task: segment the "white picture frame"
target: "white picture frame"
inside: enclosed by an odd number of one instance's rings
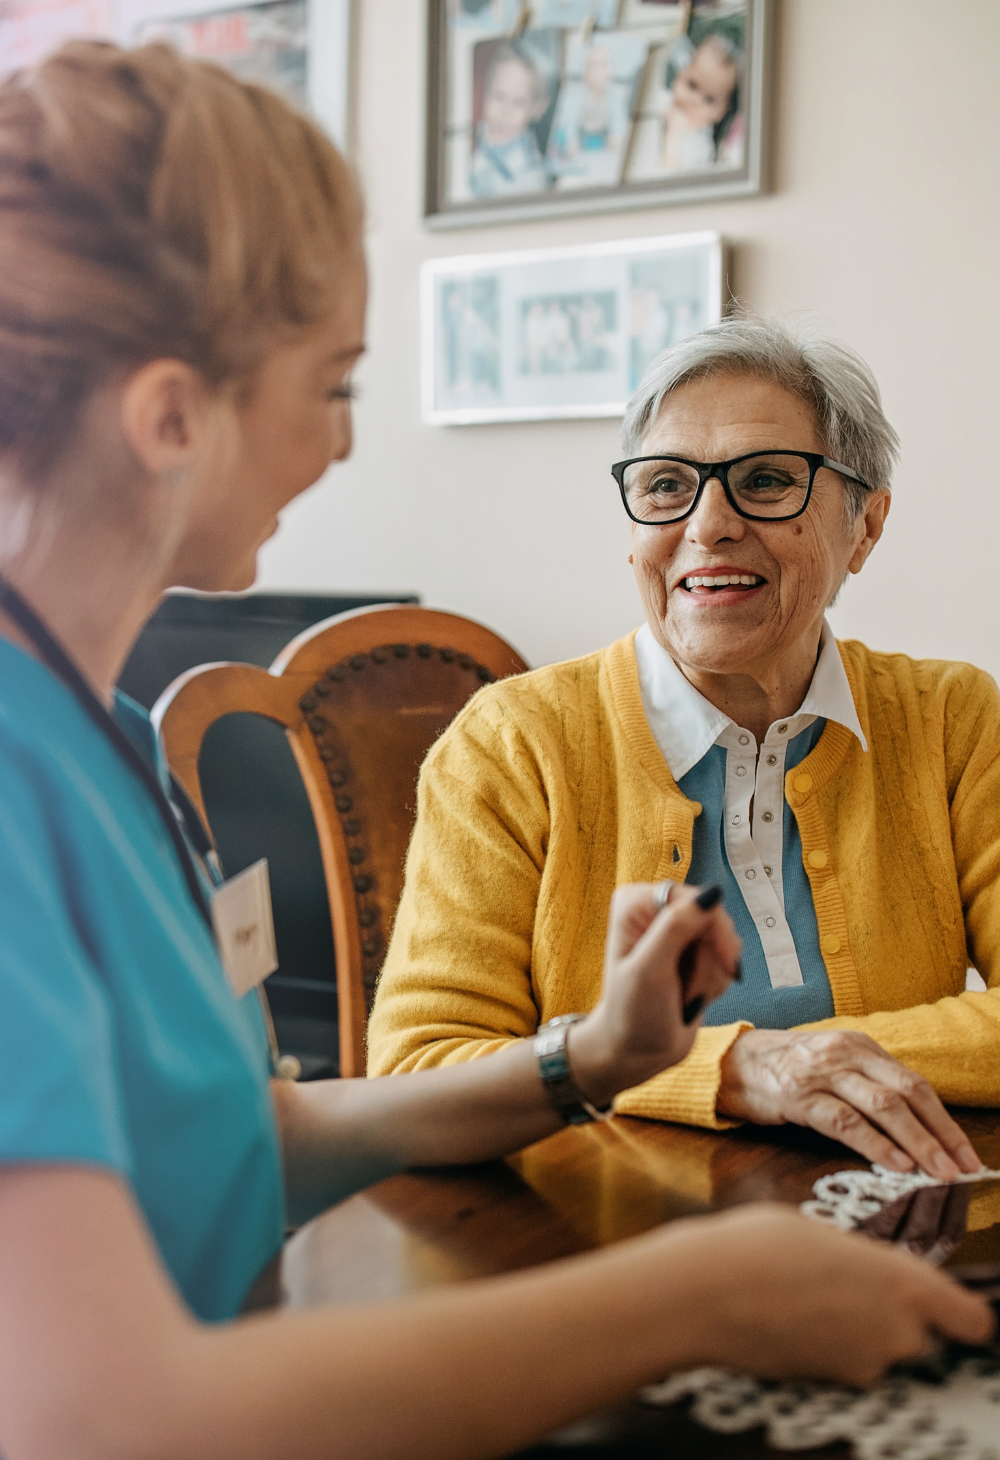
[[[649,360],[675,340],[718,321],[722,317],[724,245],[718,233],[706,231],[564,247],[427,259],[421,271],[421,385],[423,421],[434,426],[621,416]]]

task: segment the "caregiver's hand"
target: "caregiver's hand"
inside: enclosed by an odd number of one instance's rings
[[[617,888],[611,902],[601,996],[593,1011],[569,1032],[568,1049],[576,1081],[594,1104],[603,1104],[619,1091],[640,1083],[683,1059],[693,1044],[703,1010],[729,986],[738,968],[741,943],[715,891],[673,884],[665,907],[658,901],[659,884],[634,884]],[[681,968],[682,954],[695,944],[691,970]]]
[[[685,1366],[718,1366],[773,1379],[820,1378],[853,1385],[871,1384],[893,1363],[921,1357],[939,1335],[973,1345],[987,1342],[996,1325],[987,1303],[926,1263],[897,1248],[811,1222],[786,1207],[749,1205],[722,1214],[673,1222],[659,1229],[659,1251],[672,1254],[676,1268],[689,1274],[689,1294],[676,1296],[669,1311],[675,1326],[683,1313],[686,1342]],[[654,1245],[656,1233],[639,1240]]]
[[[962,1171],[977,1171],[982,1164],[961,1128],[952,1120],[929,1083],[892,1057],[868,1035],[852,1030],[809,1031],[755,1031],[744,1032],[734,1043],[723,1060],[717,1113],[761,1124],[793,1123],[812,1128],[845,1144],[869,1160],[900,1171],[911,1171],[915,1165],[939,1179],[952,1180]]]

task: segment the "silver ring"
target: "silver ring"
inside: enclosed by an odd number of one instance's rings
[[[656,892],[656,899],[658,910],[662,910],[668,903],[675,884],[671,880],[667,879],[660,883]]]

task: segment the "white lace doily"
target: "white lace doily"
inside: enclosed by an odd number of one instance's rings
[[[890,1377],[865,1392],[817,1384],[772,1384],[718,1370],[699,1370],[672,1378],[642,1391],[643,1402],[666,1407],[692,1396],[691,1417],[711,1431],[733,1435],[764,1426],[768,1445],[781,1450],[807,1450],[842,1442],[850,1442],[857,1460],[993,1460],[1000,1460],[1000,1366],[988,1360],[970,1359],[958,1365],[940,1386],[905,1377]]]
[[[945,1184],[922,1172],[900,1173],[875,1164],[869,1170],[859,1169],[846,1170],[822,1177],[813,1185],[813,1199],[801,1203],[800,1210],[803,1214],[846,1230],[853,1230],[893,1201],[922,1187],[939,1186]],[[1000,1171],[984,1168],[977,1172],[959,1175],[958,1182],[969,1183],[1000,1179]]]
[[[820,1383],[775,1384],[720,1370],[704,1369],[672,1377],[641,1392],[643,1402],[665,1407],[691,1397],[690,1416],[714,1432],[736,1434],[763,1427],[770,1447],[787,1451],[815,1449],[837,1443],[850,1443],[856,1460],[1000,1460],[1000,1362],[978,1357],[963,1360],[938,1384],[903,1374],[892,1375],[864,1392]],[[848,1231],[859,1227],[896,1200],[920,1188],[945,1185],[924,1173],[899,1173],[874,1164],[871,1168],[846,1170],[820,1178],[813,1186],[813,1197],[799,1206],[804,1215]],[[984,1169],[958,1178],[963,1183],[1000,1179],[1000,1171]]]

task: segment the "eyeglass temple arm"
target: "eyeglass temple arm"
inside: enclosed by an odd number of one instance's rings
[[[821,458],[823,466],[851,479],[871,490],[868,483],[857,473],[852,469],[825,456]]]

